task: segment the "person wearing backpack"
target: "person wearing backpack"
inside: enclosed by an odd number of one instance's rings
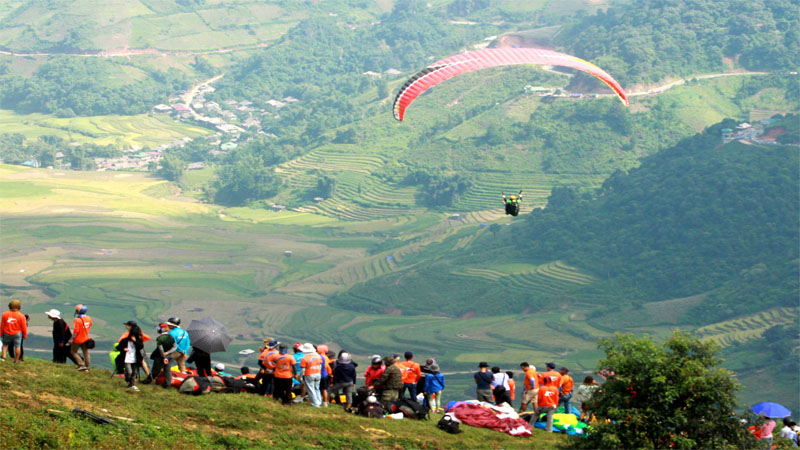
[[[156,349],[151,353],[150,357],[153,362],[151,371],[149,377],[142,381],[143,384],[148,384],[154,382],[163,370],[164,375],[164,382],[163,387],[167,388],[171,387],[172,381],[172,377],[170,365],[170,361],[167,355],[171,352],[175,344],[174,340],[169,333],[169,328],[166,323],[161,323],[157,328],[158,336],[156,339]]]
[[[170,330],[169,334],[173,337],[176,347],[175,351],[169,353],[169,357],[177,362],[180,372],[186,372],[186,361],[187,355],[191,346],[190,338],[187,332],[180,327],[181,320],[177,317],[170,317],[167,322],[167,324]]]
[[[429,366],[429,371],[425,378],[425,383],[424,392],[431,412],[435,413],[440,412],[439,408],[443,405],[441,397],[443,391],[445,387],[445,382],[444,375],[440,373],[438,364],[434,363]]]

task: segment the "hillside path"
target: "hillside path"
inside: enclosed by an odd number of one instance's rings
[[[699,80],[704,79],[709,79],[734,76],[749,76],[768,75],[770,72],[763,72],[750,71],[746,72],[739,72],[717,73],[691,76],[677,80],[658,86],[649,89],[645,91],[641,91],[628,93],[628,97],[650,95],[655,94],[659,94],[673,87],[685,84],[687,81],[695,79]]]
[[[212,83],[222,78],[225,74],[220,74],[209,79],[205,81],[199,83],[191,87],[182,98],[184,104],[191,108],[191,104],[198,91],[201,87]]]

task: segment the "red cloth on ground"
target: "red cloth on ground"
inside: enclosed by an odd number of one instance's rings
[[[467,425],[492,429],[498,431],[514,436],[530,436],[532,433],[531,425],[526,421],[520,418],[514,418],[509,416],[505,416],[499,411],[479,405],[473,404],[461,404],[452,408],[448,413],[453,413],[456,419]]]

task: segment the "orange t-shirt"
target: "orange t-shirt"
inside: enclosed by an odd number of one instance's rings
[[[264,367],[268,369],[276,369],[276,360],[281,356],[278,351],[273,350],[268,352],[265,357],[263,363]]]
[[[550,370],[552,371],[543,372],[540,376],[540,380],[546,377],[550,378],[549,386],[554,386],[557,390],[561,384],[561,375],[559,372]],[[544,383],[540,383],[540,385]]]
[[[398,364],[402,373],[402,381],[404,384],[408,383],[412,384],[417,382],[421,376],[421,369],[419,364],[415,362],[411,361],[405,361]]]
[[[293,378],[292,367],[294,366],[295,362],[294,358],[289,355],[279,355],[274,359],[275,366],[274,377],[284,379]]]
[[[540,378],[536,371],[532,368],[530,368],[525,372],[524,387],[525,391],[535,389],[535,386],[532,386],[531,379],[532,378],[534,379],[537,386],[541,384]]]
[[[88,316],[81,317],[74,318],[73,330],[73,342],[76,344],[81,344],[89,340],[89,332],[92,325],[92,319]]]
[[[22,332],[22,338],[27,338],[27,321],[24,314],[18,311],[9,311],[2,312],[2,318],[0,321],[0,335],[15,335]]]
[[[515,382],[513,379],[509,379],[508,381],[510,397],[512,401],[512,403],[515,399]]]
[[[305,354],[300,363],[305,375],[315,375],[321,373],[322,358],[319,354],[315,353]]]
[[[561,383],[561,395],[567,395],[571,393],[573,389],[574,385],[574,381],[572,377],[566,374],[562,376]]]
[[[559,395],[558,388],[552,385],[544,385],[540,386],[538,394],[538,407],[558,407]]]

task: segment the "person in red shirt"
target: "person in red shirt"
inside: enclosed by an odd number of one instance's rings
[[[76,317],[73,324],[73,333],[71,347],[71,352],[74,359],[78,365],[78,370],[84,371],[88,371],[90,366],[90,359],[88,343],[90,339],[89,332],[92,326],[92,319],[87,315],[88,307],[79,303],[75,308],[75,313]],[[78,353],[79,348],[83,354],[83,360]]]
[[[559,399],[559,389],[551,382],[551,378],[544,376],[542,378],[542,383],[539,388],[538,399],[538,406],[533,417],[531,419],[532,423],[538,420],[542,413],[546,413],[546,432],[552,432],[553,426],[553,416],[557,408]]]
[[[417,396],[416,387],[417,382],[422,374],[421,369],[419,364],[413,361],[413,353],[409,351],[404,354],[405,357],[405,361],[396,365],[401,369],[403,385],[399,393],[399,397],[403,397],[406,390],[408,390],[411,399],[415,401]]]
[[[268,363],[274,364],[273,382],[274,384],[274,398],[282,401],[283,405],[288,406],[292,405],[291,391],[292,385],[292,380],[296,375],[296,369],[294,356],[288,355],[288,347],[284,345],[280,345],[278,356],[271,355],[268,360]]]
[[[365,385],[377,390],[381,387],[375,384],[384,372],[386,368],[382,362],[382,358],[378,355],[374,355],[371,360],[371,365],[366,369],[364,374],[365,380]]]
[[[9,310],[3,313],[0,322],[0,336],[3,342],[2,359],[5,360],[9,346],[14,346],[14,362],[19,363],[21,354],[22,341],[27,338],[27,321],[24,315],[20,312],[21,304],[20,300],[14,299],[9,304]]]
[[[569,374],[569,369],[565,367],[560,367],[559,372],[561,375],[561,379],[559,403],[559,407],[563,405],[564,407],[564,413],[570,414],[570,401],[573,395],[574,380]]]
[[[513,408],[513,403],[515,400],[515,382],[513,378],[513,372],[511,371],[507,371],[506,373],[508,376],[508,383],[509,387],[508,391],[510,395],[510,400],[511,400],[510,404]]]
[[[526,411],[528,404],[532,402],[532,408],[534,412],[538,405],[538,390],[540,383],[540,378],[536,371],[535,367],[526,362],[522,362],[520,367],[524,374],[524,388],[521,406],[520,409],[520,413]]]
[[[303,381],[306,387],[306,391],[309,397],[310,403],[312,407],[319,408],[322,403],[322,399],[319,385],[321,378],[322,366],[324,361],[312,344],[307,343],[302,345],[300,349],[304,354],[300,364],[303,371]]]

